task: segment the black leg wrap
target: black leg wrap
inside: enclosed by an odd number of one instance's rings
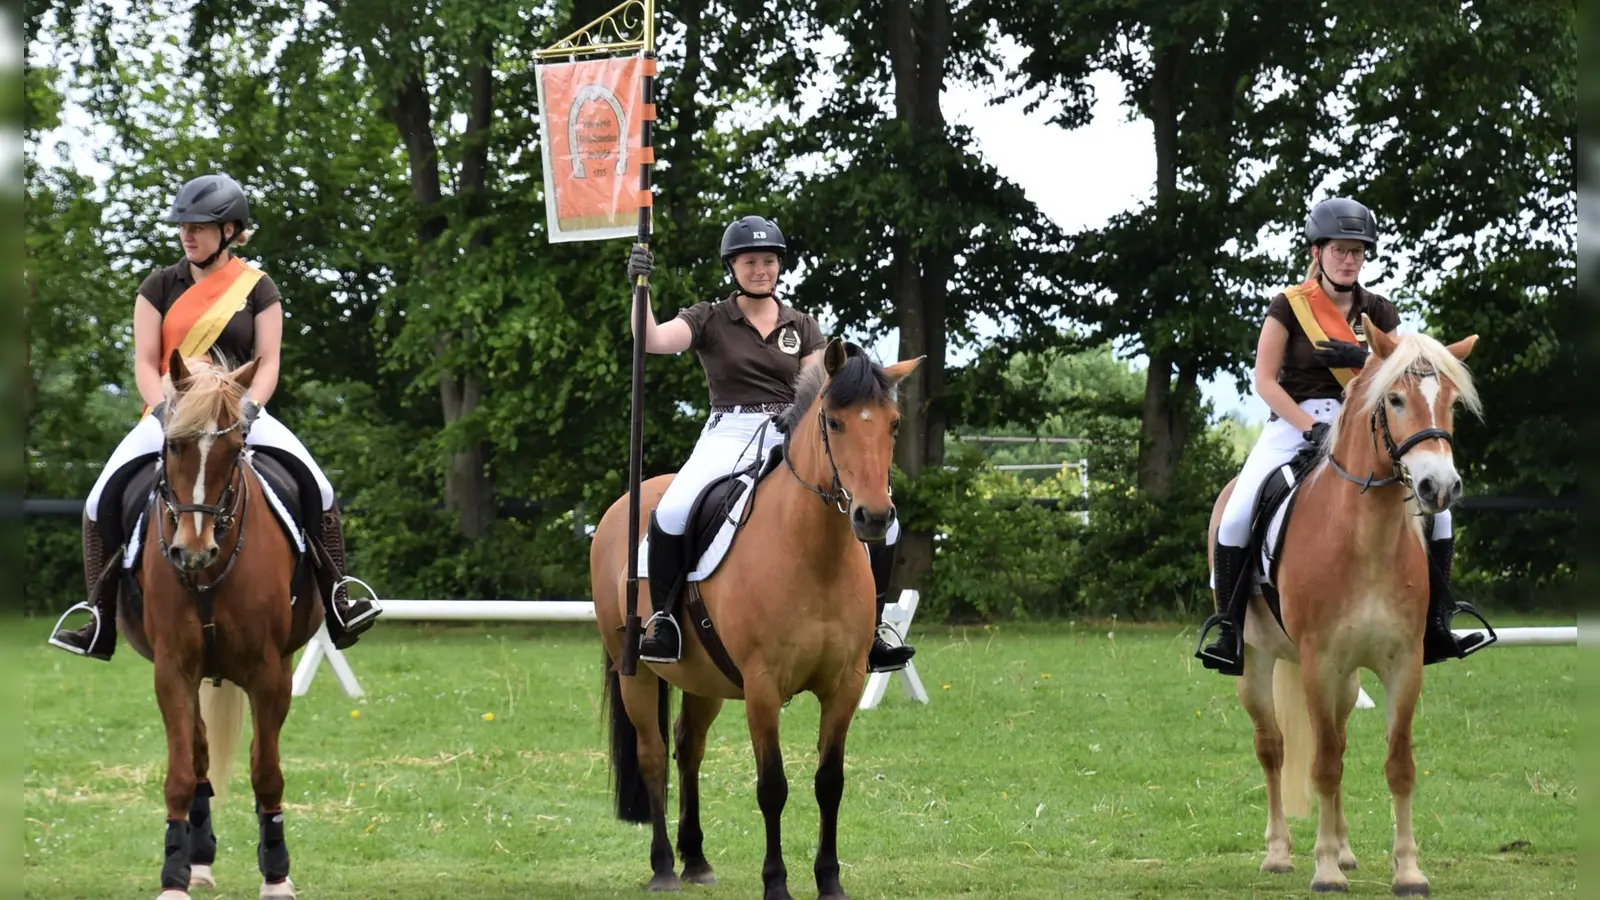
[[[283,812],[258,813],[259,823],[258,864],[265,882],[271,884],[281,883],[289,877],[290,861],[284,835]]]
[[[205,781],[197,784],[196,790],[189,813],[189,863],[194,864],[212,865],[215,861],[217,842],[212,826],[210,800],[215,795],[210,781]]]
[[[189,860],[189,846],[190,826],[186,820],[169,820],[166,825],[165,844],[165,857],[161,875],[161,885],[164,890],[174,890],[187,891],[190,883],[191,867]]]

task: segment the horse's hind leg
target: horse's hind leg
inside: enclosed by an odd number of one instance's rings
[[[820,900],[848,900],[839,880],[840,868],[837,852],[837,835],[838,815],[844,789],[844,759],[846,736],[864,685],[864,674],[844,678],[844,684],[830,696],[822,699],[818,744],[819,761],[814,786],[820,814],[820,826],[818,846],[814,869]]]
[[[677,844],[684,865],[682,880],[690,883],[709,886],[717,883],[712,868],[704,856],[699,797],[699,772],[704,757],[708,730],[723,706],[723,699],[684,693],[680,716],[675,731],[676,756],[680,782],[680,814]]]
[[[155,660],[155,689],[166,732],[168,755],[164,789],[166,805],[165,857],[161,873],[162,900],[181,900],[188,897],[191,876],[188,816],[196,789],[195,760],[195,741],[197,710],[197,681],[179,667],[178,662],[166,654],[158,653]]]
[[[204,719],[199,713],[197,698],[193,741],[194,767],[196,786],[188,813],[189,833],[189,862],[191,867],[190,888],[215,888],[216,884],[212,870],[215,859],[217,841],[212,827],[210,801],[213,795],[213,788],[208,778],[209,768],[209,750]]]
[[[263,880],[260,894],[261,898],[293,898],[295,894],[290,876],[290,856],[286,845],[282,804],[284,782],[279,753],[279,737],[290,706],[290,658],[271,657],[257,669],[248,690],[254,727],[251,760],[251,774],[259,824],[258,861]]]
[[[1389,671],[1380,674],[1385,686],[1388,732],[1388,754],[1385,767],[1386,776],[1393,798],[1395,826],[1393,893],[1397,896],[1428,896],[1429,882],[1420,870],[1412,820],[1412,796],[1415,784],[1415,765],[1412,746],[1412,722],[1422,682],[1422,660],[1420,648],[1411,657],[1394,662]]]
[[[1284,738],[1277,721],[1273,695],[1274,658],[1247,642],[1245,647],[1244,674],[1238,678],[1237,693],[1254,726],[1254,744],[1257,757],[1264,773],[1268,813],[1265,837],[1267,851],[1260,871],[1272,873],[1288,873],[1293,871],[1290,833],[1286,821],[1283,802],[1282,773],[1284,758]]]
[[[782,701],[775,686],[769,680],[748,678],[745,687],[746,716],[756,762],[758,804],[763,816],[766,835],[766,849],[762,871],[764,888],[763,900],[793,900],[786,883],[787,873],[782,854],[781,819],[788,793],[780,743],[779,717]]]
[[[621,694],[627,717],[632,721],[636,732],[636,750],[640,776],[644,782],[649,800],[652,828],[651,859],[652,877],[646,888],[651,892],[679,891],[682,883],[675,871],[673,850],[666,823],[667,747],[663,735],[666,696],[671,686],[642,666],[638,675],[621,679]]]

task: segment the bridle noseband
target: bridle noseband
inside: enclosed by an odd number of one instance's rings
[[[1386,403],[1380,399],[1369,418],[1369,429],[1375,451],[1380,430],[1393,473],[1390,477],[1378,479],[1373,471],[1365,478],[1357,478],[1342,467],[1336,460],[1330,447],[1328,453],[1328,462],[1339,475],[1362,488],[1362,494],[1371,488],[1402,484],[1411,492],[1407,500],[1415,496],[1415,488],[1411,473],[1402,460],[1405,455],[1419,444],[1431,440],[1442,440],[1454,450],[1453,436],[1449,431],[1435,427],[1419,430],[1397,445],[1393,438],[1386,411]],[[1425,370],[1414,368],[1406,369],[1405,374],[1420,377],[1438,374],[1430,368]]]
[[[224,491],[216,505],[179,503],[168,475],[168,453],[163,451],[156,490],[167,515],[156,515],[160,553],[174,569],[181,583],[191,594],[204,595],[218,588],[233,571],[244,547],[244,533],[241,527],[224,569],[217,578],[207,584],[199,584],[171,557],[167,531],[168,519],[175,531],[183,513],[199,513],[213,517],[213,533],[220,542],[237,524],[242,526],[247,507],[248,491],[240,489],[242,459],[248,448],[243,445],[234,453]],[[245,428],[245,420],[241,420],[226,428],[199,432],[193,436],[201,438],[218,438]]]

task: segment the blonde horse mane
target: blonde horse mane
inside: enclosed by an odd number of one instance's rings
[[[1463,406],[1475,415],[1482,416],[1481,401],[1468,368],[1438,340],[1420,333],[1396,335],[1396,345],[1393,351],[1375,370],[1364,368],[1347,389],[1351,397],[1360,399],[1347,413],[1354,416],[1370,414],[1401,379],[1423,372],[1436,374],[1453,385]],[[1337,442],[1344,416],[1340,415],[1333,423],[1328,437],[1321,448],[1321,456],[1326,457]]]
[[[163,377],[163,384],[169,403],[165,432],[169,436],[193,436],[230,427],[242,417],[241,405],[245,389],[231,378],[231,372],[215,365],[205,358],[186,358],[183,363],[190,376],[180,384],[174,384],[171,372]]]

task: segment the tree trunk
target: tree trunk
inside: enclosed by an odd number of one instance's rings
[[[407,150],[413,196],[422,216],[416,229],[423,276],[434,272],[433,247],[447,225],[439,207],[442,196],[439,158],[431,126],[431,101],[420,72],[414,67],[405,77],[388,113],[401,135]],[[483,537],[494,517],[494,497],[488,475],[485,449],[481,442],[476,442],[452,453],[444,472],[444,497],[446,508],[457,514],[460,533],[471,540]],[[480,43],[483,55],[473,74],[473,105],[466,139],[470,148],[462,164],[462,192],[474,192],[473,203],[482,204],[481,191],[488,174],[488,129],[492,113],[493,84],[488,41]],[[446,429],[477,410],[481,401],[481,386],[473,374],[444,369],[439,376],[441,408]],[[441,357],[451,352],[457,341],[467,336],[446,332],[435,339],[436,350]],[[387,51],[375,45],[374,52],[382,54]]]
[[[945,378],[946,327],[948,280],[954,265],[954,244],[936,242],[917,248],[910,234],[901,232],[893,242],[891,295],[900,331],[899,359],[925,357],[919,368],[900,386],[904,419],[896,447],[896,464],[913,480],[925,470],[937,470],[943,465],[946,418],[940,399]],[[889,5],[886,27],[897,117],[910,127],[912,149],[902,161],[903,170],[915,176],[923,167],[924,149],[948,142],[940,101],[943,84],[943,71],[951,35],[948,0],[926,0],[913,10],[910,0],[894,0]],[[894,578],[895,591],[902,587],[920,588],[933,562],[934,544],[932,531],[905,529],[901,535]]]
[[[1157,502],[1169,498],[1186,435],[1179,423],[1187,421],[1179,403],[1184,402],[1183,391],[1175,391],[1172,382],[1177,352],[1170,334],[1162,334],[1163,316],[1157,315],[1144,342],[1149,362],[1141,418],[1141,438],[1137,468],[1139,489]],[[1156,215],[1158,232],[1170,239],[1176,232],[1178,125],[1178,77],[1189,48],[1186,42],[1163,47],[1157,52],[1150,87],[1149,110],[1155,137],[1157,170],[1156,187]],[[1158,309],[1172,298],[1152,297]]]

